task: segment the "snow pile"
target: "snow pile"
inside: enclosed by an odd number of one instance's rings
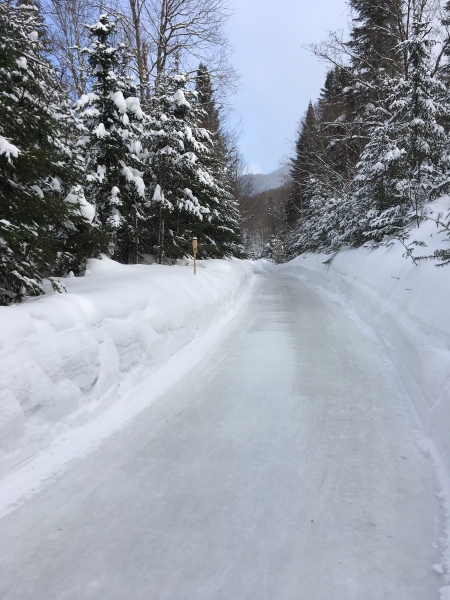
[[[20,305],[0,307],[0,469],[0,475],[48,445],[58,435],[91,419],[119,397],[121,390],[128,389],[149,372],[162,365],[168,358],[206,330],[230,309],[247,285],[252,271],[250,264],[239,260],[211,260],[200,262],[195,278],[191,266],[173,266],[146,265],[124,266],[108,259],[90,261],[88,272],[84,278],[70,278],[61,280],[68,293],[47,295]]]
[[[450,267],[437,268],[434,262],[419,262],[416,266],[411,259],[404,258],[405,248],[398,240],[392,246],[375,249],[364,248],[343,250],[334,255],[328,265],[323,263],[330,259],[330,255],[303,255],[277,268],[285,273],[303,277],[308,281],[338,295],[345,302],[355,309],[361,318],[373,326],[384,342],[414,402],[426,432],[435,443],[445,463],[446,469],[450,473]],[[415,255],[431,255],[436,249],[450,246],[445,240],[446,235],[438,233],[434,220],[440,212],[445,215],[450,207],[450,197],[444,197],[430,204],[427,209],[430,220],[423,222],[419,228],[412,231],[408,244],[415,241],[425,242],[428,247],[413,248]]]

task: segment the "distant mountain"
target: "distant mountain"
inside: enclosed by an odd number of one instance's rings
[[[278,188],[284,184],[288,179],[290,168],[287,164],[268,174],[247,174],[242,177],[245,179],[250,179],[253,185],[254,193],[255,195],[268,190]]]

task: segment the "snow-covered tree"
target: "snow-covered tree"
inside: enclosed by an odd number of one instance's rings
[[[407,207],[398,193],[397,185],[405,150],[398,147],[396,138],[392,134],[392,115],[388,107],[383,106],[368,105],[365,120],[369,137],[368,142],[357,165],[357,172],[353,181],[351,196],[343,224],[343,243],[355,245],[360,245],[368,240],[379,242],[386,236],[392,235],[404,228]],[[386,80],[386,85],[392,88],[392,81]]]
[[[309,176],[304,183],[306,207],[302,216],[298,221],[297,226],[293,228],[288,237],[287,251],[290,258],[305,252],[329,252],[338,248],[344,211],[340,208],[345,202],[330,195],[330,191],[323,184],[320,178]]]
[[[197,95],[195,100],[199,105],[199,125],[208,131],[211,141],[209,151],[204,157],[205,166],[217,183],[215,193],[211,198],[210,213],[197,227],[198,233],[203,239],[202,249],[203,255],[220,258],[227,256],[243,256],[244,252],[241,241],[240,226],[240,214],[238,204],[238,199],[233,196],[235,172],[233,166],[235,159],[234,149],[223,129],[221,116],[214,96],[214,92],[208,68],[204,65],[200,64],[195,82],[195,86]]]
[[[152,252],[161,264],[163,260],[183,257],[188,251],[189,240],[185,226],[195,219],[200,220],[209,209],[202,205],[192,190],[192,183],[195,179],[197,167],[197,154],[199,150],[206,151],[206,144],[209,139],[207,132],[193,131],[186,120],[187,114],[192,108],[183,91],[186,80],[184,76],[171,73],[162,75],[149,105],[149,119],[146,132],[149,155],[147,165],[147,172],[150,179],[149,186],[152,192],[153,206],[153,227]],[[195,152],[188,152],[191,144],[195,145]]]
[[[305,115],[300,124],[298,135],[295,146],[295,154],[291,161],[291,169],[290,176],[292,183],[291,191],[287,202],[286,209],[288,224],[293,228],[305,214],[307,209],[307,195],[306,191],[307,183],[313,175],[322,170],[322,142],[319,122],[316,115],[316,110],[310,101]]]
[[[213,143],[209,132],[200,125],[204,114],[196,91],[188,88],[186,75],[171,73],[161,76],[150,105],[150,118],[147,133],[149,153],[148,172],[151,179],[150,187],[153,192],[154,235],[153,242],[153,252],[160,262],[175,259],[191,253],[190,241],[193,235],[199,237],[199,252],[206,256],[230,254],[233,250],[233,241],[228,244],[229,248],[225,251],[227,237],[234,233],[231,217],[234,208],[222,181],[213,153]],[[230,209],[231,216],[224,214],[225,209]]]
[[[136,263],[140,253],[146,249],[142,242],[148,228],[149,206],[143,176],[145,154],[141,142],[144,117],[132,78],[126,73],[130,57],[124,44],[114,45],[115,24],[107,14],[102,14],[94,25],[88,27],[92,41],[90,47],[85,49],[90,67],[90,76],[94,81],[91,92],[81,96],[76,105],[84,128],[78,144],[86,162],[86,190],[95,203],[98,218],[109,237],[108,253],[116,259],[124,263]]]
[[[358,79],[362,82],[366,82],[365,93],[373,101],[379,92],[378,86],[382,87],[387,75],[392,76],[397,73],[402,56],[398,51],[398,44],[401,38],[402,15],[403,11],[402,0],[349,0],[349,5],[353,14],[353,25],[350,32],[350,39],[347,44],[352,67]]]
[[[388,123],[389,136],[399,164],[395,174],[396,180],[395,184],[398,203],[406,206],[418,225],[424,202],[431,200],[444,190],[447,180],[448,160],[447,156],[448,144],[448,135],[442,123],[449,119],[449,108],[445,100],[447,92],[441,81],[429,73],[429,56],[432,43],[429,37],[429,24],[415,20],[413,24],[412,36],[403,44],[408,54],[408,79],[401,78],[394,89],[390,103],[392,116]]]
[[[0,114],[0,304],[6,304],[19,300],[25,294],[36,295],[42,293],[42,276],[73,271],[77,274],[83,270],[85,258],[97,254],[96,231],[91,225],[93,215],[92,208],[85,199],[80,185],[82,164],[71,148],[71,137],[76,127],[64,90],[58,88],[57,77],[44,55],[42,40],[45,30],[37,7],[30,4],[15,7],[11,3],[0,2],[0,87],[1,93]]]
[[[416,19],[413,23],[410,37],[398,46],[397,51],[401,56],[406,56],[406,76],[392,78],[383,73],[378,73],[378,83],[385,92],[378,97],[377,103],[367,105],[364,120],[369,139],[359,161],[343,226],[342,243],[359,245],[369,240],[379,242],[393,235],[404,236],[406,228],[413,218],[418,225],[420,220],[423,204],[446,189],[448,164],[448,135],[443,125],[448,119],[448,108],[445,87],[435,76],[430,75],[430,50],[432,43],[429,37],[429,25]]]

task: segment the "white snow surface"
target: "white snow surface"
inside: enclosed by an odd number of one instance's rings
[[[384,352],[394,365],[397,374],[412,400],[420,427],[425,435],[417,440],[423,451],[432,458],[438,475],[440,494],[446,515],[446,538],[443,561],[447,574],[450,567],[450,323],[450,267],[437,267],[435,261],[413,261],[405,256],[405,248],[398,240],[389,247],[344,249],[333,255],[305,254],[285,264],[273,268],[278,272],[298,277],[335,298],[351,314],[369,326],[382,343]],[[426,206],[426,214],[430,218],[411,231],[407,245],[415,241],[424,242],[427,246],[414,248],[414,256],[430,256],[435,250],[450,246],[445,232],[440,231],[435,222],[439,214],[445,217],[450,208],[450,197],[445,196]],[[441,600],[450,600],[450,585],[439,588]]]
[[[39,453],[58,436],[92,419],[121,395],[121,391],[166,362],[168,358],[209,328],[229,311],[246,287],[252,272],[251,265],[243,261],[201,261],[194,278],[192,266],[122,265],[106,258],[90,261],[87,274],[81,278],[72,277],[61,280],[68,293],[53,293],[22,304],[0,308],[0,476],[29,457]]]
[[[0,526],[0,595],[7,600],[162,598],[192,599],[235,598],[378,600],[383,597],[399,600],[450,600],[450,554],[443,531],[445,510],[449,517],[450,336],[449,269],[403,258],[404,248],[398,241],[388,248],[343,250],[335,255],[304,255],[284,265],[254,264],[257,276],[250,281],[250,264],[240,261],[205,261],[194,279],[190,267],[123,266],[108,260],[92,261],[86,277],[62,280],[68,291],[0,310],[0,369],[5,375],[0,388],[0,421],[4,471],[34,453],[34,460],[11,472],[1,481]],[[410,239],[428,243],[414,253],[428,254],[446,245],[431,219],[412,232]],[[427,208],[431,218],[447,210],[450,200],[444,197]],[[234,312],[236,319],[221,329],[220,316]],[[50,480],[64,462],[74,459],[71,468]],[[127,427],[117,427],[126,414]]]
[[[446,569],[442,557],[442,507],[435,490],[436,479],[432,463],[411,432],[416,422],[404,389],[377,338],[340,305],[303,280],[275,272],[255,275],[244,303],[203,356],[190,367],[189,360],[210,333],[170,358],[163,368],[131,388],[122,399],[85,426],[80,443],[101,431],[107,431],[119,408],[135,417],[92,451],[76,458],[56,477],[50,478],[28,500],[19,502],[0,519],[0,597],[4,600],[157,600],[329,600],[439,600],[447,600]],[[0,498],[9,498],[25,483],[36,480],[36,472],[65,453],[65,447],[52,445],[34,460],[0,481]],[[166,388],[154,401],[148,402],[163,381]],[[222,279],[224,264],[216,263]]]
[[[435,261],[422,261],[415,265],[412,260],[404,257],[405,247],[396,240],[392,246],[375,249],[364,248],[343,250],[334,255],[306,254],[278,267],[279,271],[303,277],[310,282],[339,295],[341,299],[366,322],[371,324],[384,341],[387,353],[393,361],[410,394],[427,433],[436,444],[450,474],[450,266],[437,268]],[[424,241],[427,247],[414,248],[414,255],[431,255],[435,249],[450,246],[444,239],[447,235],[439,233],[433,218],[440,214],[446,215],[450,207],[450,197],[443,197],[427,206],[427,213],[430,218],[411,231],[409,242]],[[330,265],[323,264],[331,259]]]

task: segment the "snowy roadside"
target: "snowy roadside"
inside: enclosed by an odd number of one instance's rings
[[[20,305],[0,308],[0,476],[28,460],[28,477],[14,472],[5,476],[2,488],[9,492],[3,497],[1,511],[75,456],[84,454],[140,411],[206,353],[220,335],[220,330],[237,312],[247,296],[246,291],[253,272],[250,262],[211,260],[201,262],[194,278],[191,266],[125,266],[105,259],[91,261],[86,277],[63,280],[68,293],[45,296]],[[135,402],[131,393],[143,378],[150,377],[152,394]]]
[[[434,262],[421,261],[416,264],[404,257],[405,248],[399,241],[390,246],[373,249],[364,248],[343,250],[334,255],[305,254],[277,267],[261,264],[261,269],[271,269],[300,278],[334,296],[350,314],[356,314],[361,321],[371,327],[383,344],[413,402],[426,437],[422,437],[417,441],[434,460],[442,490],[441,496],[447,516],[447,540],[450,540],[450,295],[450,267],[437,268]],[[414,249],[414,255],[429,255],[437,248],[446,247],[445,234],[438,234],[435,222],[428,220],[411,232],[410,241],[425,242],[427,247]],[[431,218],[449,209],[450,199],[446,196],[429,205],[428,210]],[[444,559],[448,573],[450,569],[450,549],[448,548]],[[450,598],[450,587],[441,589],[442,598]]]
[[[426,432],[438,447],[450,474],[450,267],[437,268],[434,262],[421,261],[416,266],[411,259],[404,258],[405,249],[401,243],[395,241],[392,246],[375,249],[364,248],[343,250],[332,256],[315,254],[301,256],[275,268],[284,273],[301,277],[329,292],[337,294],[344,303],[375,329],[385,344],[388,352],[414,401]],[[428,247],[415,249],[414,254],[431,254],[435,246],[442,248],[445,244],[437,233],[436,224],[426,220],[419,228],[412,231],[410,241],[424,241]],[[429,205],[429,211],[436,213],[448,210],[450,198],[445,197]]]

